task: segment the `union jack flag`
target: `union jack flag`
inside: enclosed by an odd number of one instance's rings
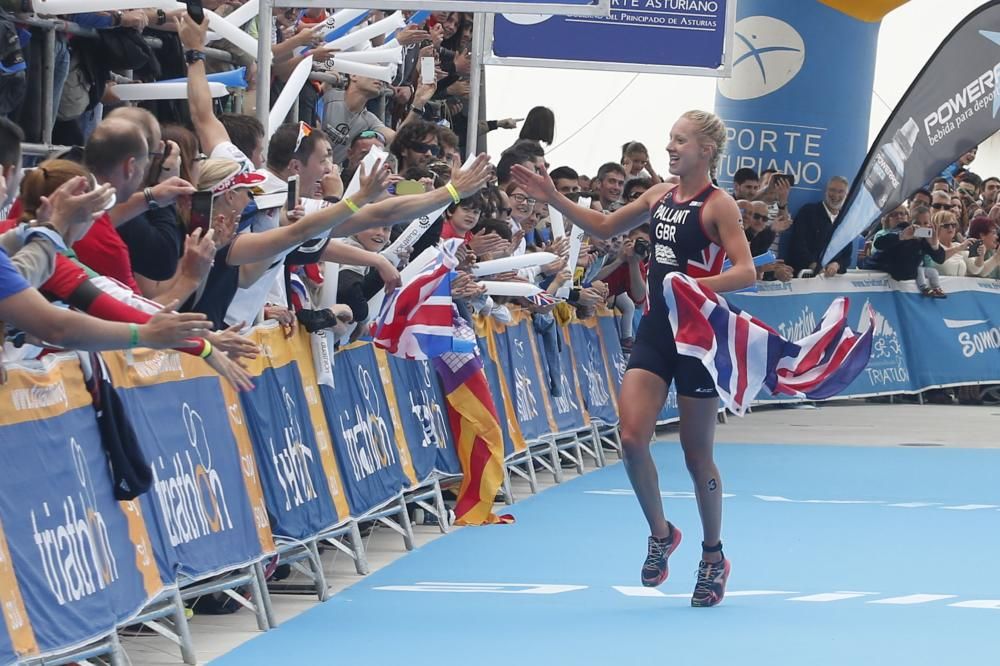
[[[717,275],[723,271],[727,256],[724,249],[719,245],[711,242],[708,246],[703,249],[698,258],[690,258],[687,263],[686,273],[693,278],[699,278]]]
[[[528,298],[534,305],[541,307],[552,305],[561,301],[562,300],[557,298],[545,291],[543,291]]]
[[[371,328],[374,344],[395,356],[408,359],[425,360],[437,357],[447,352],[458,351],[453,343],[453,303],[451,293],[451,283],[452,271],[458,263],[456,252],[463,239],[450,239],[442,242],[437,257],[405,285],[396,289],[385,301],[376,321]]]
[[[672,272],[664,281],[664,292],[678,352],[699,359],[712,376],[725,406],[738,415],[743,415],[763,386],[771,393],[818,400],[834,396],[849,385],[866,367],[871,354],[874,314],[869,306],[864,314],[860,334],[847,326],[848,298],[838,298],[831,305],[814,331],[803,339],[793,342],[785,339],[767,325],[741,310],[688,276]]]

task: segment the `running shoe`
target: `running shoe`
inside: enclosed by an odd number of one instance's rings
[[[723,600],[726,584],[731,568],[730,561],[724,558],[720,562],[712,563],[701,561],[698,569],[696,587],[690,603],[694,607],[709,607],[717,605]]]
[[[670,536],[661,539],[652,536],[648,537],[648,553],[641,572],[642,585],[648,587],[655,587],[663,583],[669,575],[668,564],[668,558],[674,552],[681,542],[682,532],[670,523]]]

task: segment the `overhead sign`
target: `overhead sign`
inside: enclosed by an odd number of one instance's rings
[[[729,76],[731,69],[732,26],[735,14],[735,0],[610,0],[610,11],[598,17],[501,14],[491,18],[492,49],[486,60],[487,64],[496,64],[612,71]]]
[[[448,11],[482,13],[543,14],[559,14],[581,16],[596,16],[608,13],[610,0],[545,0],[540,2],[535,0],[366,0],[337,0],[336,5],[338,9],[393,9],[431,11]],[[316,7],[328,7],[331,0],[275,0],[275,6]]]

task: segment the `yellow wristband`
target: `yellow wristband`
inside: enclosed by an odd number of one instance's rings
[[[200,357],[204,359],[208,358],[213,352],[213,348],[209,340],[203,339],[204,345],[203,349],[200,354]]]
[[[360,211],[360,207],[349,197],[343,197],[342,202],[353,212],[351,213],[356,213]]]
[[[445,186],[455,204],[459,204],[462,199],[458,191],[454,185],[450,182]]]

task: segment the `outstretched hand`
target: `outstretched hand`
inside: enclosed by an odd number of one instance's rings
[[[480,153],[467,167],[463,168],[457,158],[453,162],[451,184],[457,189],[462,199],[466,198],[479,191],[488,181],[491,175],[490,157],[484,153]]]
[[[392,173],[388,165],[383,159],[379,159],[374,164],[371,171],[367,173],[363,162],[359,167],[360,174],[359,178],[360,188],[356,195],[350,197],[359,205],[363,205],[379,198],[390,184]]]
[[[539,173],[522,165],[514,165],[511,171],[511,177],[514,183],[523,189],[528,197],[540,202],[551,203],[555,200],[557,192],[553,182],[543,167]]]

